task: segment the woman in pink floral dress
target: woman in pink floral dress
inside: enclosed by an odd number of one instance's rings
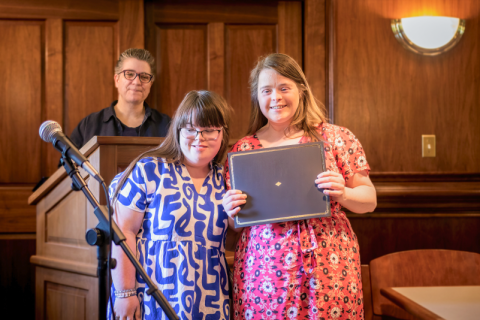
[[[370,170],[361,144],[348,129],[326,123],[324,107],[316,104],[304,74],[296,62],[285,54],[271,54],[258,62],[250,76],[252,112],[249,134],[234,145],[233,152],[316,141],[325,142],[326,172],[319,174],[315,182],[331,199],[331,217],[262,225],[235,230],[242,233],[236,247],[234,271],[233,298],[233,314],[235,319],[364,319],[359,247],[357,239],[345,214],[341,209],[343,205],[352,212],[361,213],[373,211],[376,205],[376,192],[367,174]],[[233,218],[247,200],[240,190],[229,190],[224,197],[223,205],[228,215]],[[231,189],[227,162],[226,168],[227,188]],[[234,229],[233,220],[229,218],[230,228]]]

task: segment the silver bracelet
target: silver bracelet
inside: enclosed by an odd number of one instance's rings
[[[127,298],[133,296],[135,296],[137,294],[136,289],[129,289],[125,290],[122,290],[114,291],[115,297],[118,298]]]

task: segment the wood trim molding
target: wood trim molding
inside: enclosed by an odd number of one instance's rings
[[[64,106],[63,95],[64,75],[63,68],[64,62],[63,41],[64,37],[63,30],[63,23],[62,19],[56,18],[54,19],[46,19],[45,30],[46,37],[45,44],[45,82],[43,85],[45,92],[44,113],[43,111],[42,121],[51,120],[58,122],[64,128]],[[58,153],[48,144],[42,143],[42,176],[48,176],[56,170],[58,165]]]
[[[157,57],[156,48],[156,32],[155,15],[154,11],[155,7],[154,0],[144,0],[144,39],[145,49],[149,51],[153,57]],[[146,100],[146,101],[152,108],[157,108],[156,87],[155,85],[152,85],[150,93]],[[155,76],[157,80],[160,75],[160,69],[158,65]],[[157,64],[160,62],[157,60]]]
[[[277,3],[274,1],[249,1],[241,4],[231,1],[217,1],[201,2],[189,0],[163,1],[146,0],[149,2],[153,2],[154,10],[155,23],[160,24],[167,24],[171,23],[178,24],[206,24],[215,22],[219,22],[227,24],[278,24],[278,16]]]
[[[335,8],[336,0],[326,0],[326,18],[327,30],[326,34],[327,38],[327,62],[328,60],[326,91],[326,105],[328,109],[328,118],[330,123],[335,123],[335,76],[335,56],[336,52],[335,39]]]
[[[303,48],[304,56],[304,71],[311,89],[315,98],[325,105],[327,101],[326,96],[327,70],[328,64],[326,59],[327,55],[326,30],[326,0],[306,0],[304,3],[304,44]]]
[[[207,29],[207,48],[208,52],[207,61],[208,66],[207,69],[208,86],[209,90],[216,92],[225,97],[225,28],[225,24],[220,22],[216,22],[208,24]]]
[[[97,273],[97,266],[94,264],[79,263],[79,262],[72,263],[71,261],[60,259],[46,257],[44,256],[34,255],[30,257],[30,262],[35,265],[64,271],[68,271],[86,275],[96,277]]]
[[[401,182],[373,182],[377,192],[377,212],[423,213],[449,213],[454,212],[458,213],[479,212],[480,204],[480,182],[472,181],[436,181],[432,182],[405,181]]]
[[[480,181],[480,173],[476,172],[466,173],[444,172],[446,173],[419,173],[397,172],[373,172],[368,174],[373,182],[417,182],[461,182],[459,181],[471,182]]]
[[[386,172],[384,173],[371,173],[370,177],[377,192],[377,207],[374,214],[359,215],[365,218],[369,217],[408,218],[415,214],[415,218],[434,217],[460,217],[480,217],[480,173],[404,173]],[[360,217],[352,213],[349,217],[358,218]]]
[[[448,182],[379,182],[374,184],[377,191],[377,197],[384,197],[406,196],[410,197],[434,197],[439,196],[443,197],[454,196],[475,196],[480,197],[480,182],[457,182],[452,181]]]
[[[12,239],[18,234],[22,235],[29,234],[34,234],[36,230],[36,210],[27,204],[26,200],[31,193],[34,186],[33,184],[27,184],[15,185],[12,184],[8,185],[0,185],[0,235],[2,235],[3,239]]]
[[[302,68],[303,63],[302,28],[302,2],[286,1],[279,1],[278,6],[278,37],[277,48],[279,53],[289,54]]]
[[[113,21],[118,20],[118,6],[112,5],[112,1],[106,0],[87,0],[85,1],[72,1],[66,2],[50,1],[21,1],[16,2],[8,1],[1,1],[0,6],[0,18],[15,19],[42,19],[55,18],[67,20],[108,20]]]
[[[35,240],[36,238],[36,233],[3,233],[5,234],[0,234],[0,240]]]
[[[119,51],[122,52],[129,48],[145,48],[145,13],[143,0],[119,0],[119,30],[120,28],[119,37]]]

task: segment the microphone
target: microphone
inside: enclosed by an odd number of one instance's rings
[[[101,183],[105,181],[103,179],[100,175],[90,163],[85,156],[81,153],[67,136],[63,133],[60,125],[56,121],[48,120],[43,122],[39,130],[39,134],[42,140],[49,143],[52,143],[55,148],[67,157],[75,162],[76,164],[80,166],[98,181]]]

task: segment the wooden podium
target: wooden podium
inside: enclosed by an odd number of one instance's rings
[[[51,319],[98,319],[98,287],[96,246],[92,247],[86,243],[85,236],[87,230],[96,226],[98,221],[93,212],[93,208],[81,191],[77,192],[71,189],[71,179],[62,167],[57,170],[44,184],[28,198],[29,205],[36,205],[36,254],[29,259],[36,267],[36,320]],[[124,170],[134,158],[144,151],[160,144],[164,138],[136,137],[98,137],[93,138],[80,150],[104,179],[108,186],[116,174]],[[106,200],[103,189],[99,183],[80,168],[80,172],[94,196],[98,199],[101,205],[106,205]],[[233,252],[227,252],[228,265],[233,265]]]

